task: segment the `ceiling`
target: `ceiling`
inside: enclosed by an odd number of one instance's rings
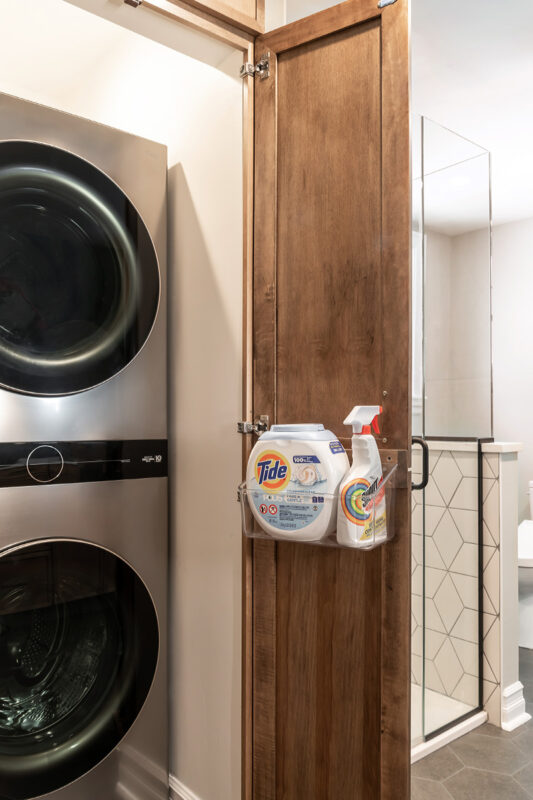
[[[412,100],[414,113],[424,115],[490,151],[492,158],[493,219],[495,225],[533,216],[533,0],[411,0],[412,16]],[[471,219],[465,218],[469,204],[465,201],[458,220],[457,198],[447,191],[445,178],[441,177],[440,207],[435,207],[435,215],[441,222],[450,216],[450,235],[479,228],[479,214],[473,214]]]

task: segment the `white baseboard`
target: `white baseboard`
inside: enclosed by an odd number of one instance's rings
[[[504,688],[501,694],[501,726],[504,731],[512,731],[531,719],[531,715],[526,712],[525,707],[525,700],[523,694],[523,687],[522,682],[518,681]]]
[[[411,763],[414,763],[483,724],[487,721],[487,713],[482,711],[463,721],[439,735],[427,741],[415,746],[411,750]]]
[[[170,800],[201,800],[201,798],[193,792],[174,776],[170,774],[169,778],[170,794]]]

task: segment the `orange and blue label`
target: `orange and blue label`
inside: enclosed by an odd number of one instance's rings
[[[291,471],[290,464],[286,457],[274,450],[266,450],[259,455],[256,461],[254,470],[256,481],[263,491],[271,493],[279,492],[286,488],[290,481],[291,477]]]

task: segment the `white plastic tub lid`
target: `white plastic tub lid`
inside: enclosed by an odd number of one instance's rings
[[[263,441],[274,440],[297,440],[320,441],[329,441],[338,439],[331,431],[324,429],[324,424],[280,424],[272,425],[269,431],[261,435],[260,439]]]
[[[518,563],[519,567],[533,567],[533,520],[525,520],[518,526]]]

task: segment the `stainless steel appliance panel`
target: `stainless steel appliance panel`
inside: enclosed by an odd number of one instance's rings
[[[95,388],[69,396],[42,398],[0,389],[0,441],[61,439],[166,438],[167,426],[166,375],[166,194],[167,154],[165,146],[62,112],[0,93],[0,141],[21,140],[46,144],[61,148],[86,160],[108,175],[128,197],[142,217],[154,244],[160,269],[161,294],[158,314],[152,331],[143,348],[129,365],[121,372]]]
[[[160,650],[154,681],[142,710],[118,747],[91,771],[69,785],[45,795],[35,794],[48,800],[120,800],[162,800],[168,796],[167,666],[167,478],[149,478],[145,479],[48,485],[18,486],[0,489],[0,556],[18,545],[45,540],[68,539],[97,545],[115,554],[128,563],[143,581],[154,603],[160,630]]]

